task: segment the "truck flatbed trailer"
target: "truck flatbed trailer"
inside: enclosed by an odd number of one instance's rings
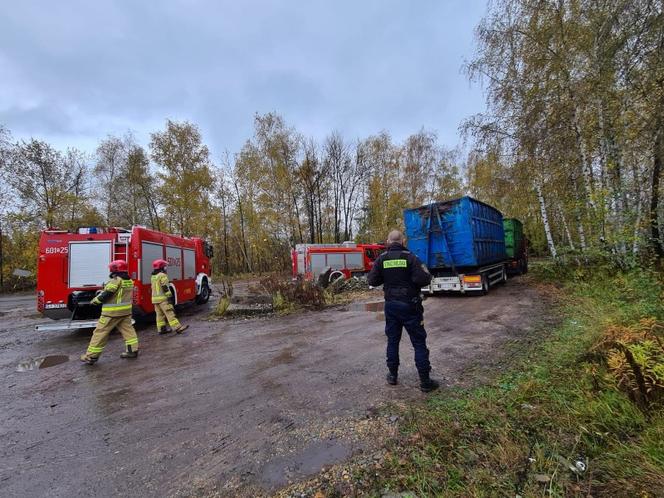
[[[422,292],[432,294],[439,292],[448,292],[475,293],[486,294],[490,287],[500,283],[504,283],[507,279],[506,262],[502,262],[478,268],[463,270],[459,272],[455,273],[451,271],[447,272],[436,272],[429,286],[422,288]]]

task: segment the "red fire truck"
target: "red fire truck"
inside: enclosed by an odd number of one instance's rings
[[[385,246],[380,244],[357,244],[348,242],[341,244],[297,244],[292,253],[292,270],[293,278],[302,277],[307,280],[313,280],[330,270],[328,278],[330,282],[342,278],[346,279],[356,276],[363,276],[371,270],[374,260],[385,250]]]
[[[95,325],[94,319],[100,315],[100,307],[89,304],[108,278],[108,264],[113,260],[127,260],[130,278],[134,281],[133,306],[135,316],[147,315],[155,311],[151,301],[151,284],[152,260],[163,259],[169,262],[168,272],[175,304],[194,301],[200,304],[207,302],[210,296],[210,259],[213,255],[212,246],[202,239],[175,236],[135,225],[132,229],[91,227],[79,228],[76,233],[49,228],[41,233],[37,271],[37,308],[44,316],[54,319],[70,318],[67,325],[38,325],[39,330],[88,328]]]

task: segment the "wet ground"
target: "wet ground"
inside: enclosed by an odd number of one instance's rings
[[[426,397],[417,390],[417,377],[407,336],[401,344],[402,364],[399,386],[385,386],[383,317],[381,304],[354,303],[345,307],[278,317],[206,321],[207,310],[195,307],[182,312],[182,320],[192,326],[183,336],[158,337],[152,327],[139,330],[141,353],[137,360],[120,360],[121,338],[114,334],[101,360],[92,368],[77,361],[87,344],[89,332],[36,332],[33,325],[44,322],[29,307],[4,305],[0,297],[0,383],[0,496],[253,496],[268,493],[358,453],[373,443],[351,433],[354,422],[392,403],[416,402]],[[502,343],[531,338],[546,306],[539,295],[517,278],[481,297],[454,296],[429,298],[424,305],[434,377],[444,377],[448,385],[481,383],[482,367],[499,361]]]

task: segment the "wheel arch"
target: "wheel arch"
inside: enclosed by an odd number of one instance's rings
[[[211,285],[211,281],[210,276],[204,273],[198,273],[196,277],[196,296],[200,295],[201,290],[203,283],[207,283],[208,287],[212,286]]]

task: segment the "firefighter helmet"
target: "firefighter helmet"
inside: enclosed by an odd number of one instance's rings
[[[164,269],[168,264],[169,263],[165,260],[161,259],[158,259],[153,261],[152,265],[154,270]]]
[[[109,269],[111,273],[122,272],[127,272],[128,270],[128,265],[126,261],[122,260],[113,260],[109,265]]]

